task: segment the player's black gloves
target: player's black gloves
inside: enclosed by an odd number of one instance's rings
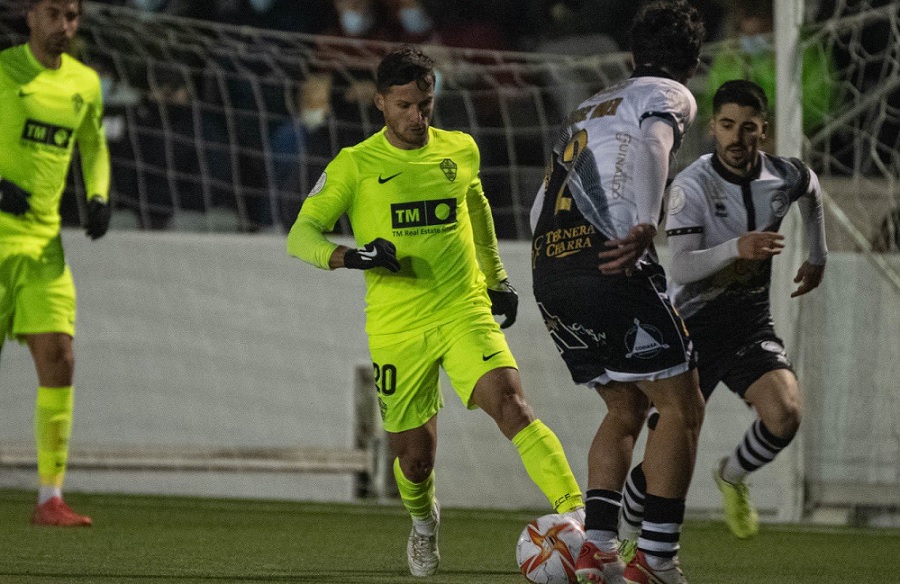
[[[87,223],[85,227],[86,235],[93,240],[103,237],[108,229],[111,217],[111,207],[109,203],[101,197],[95,196],[89,201],[87,209]]]
[[[363,247],[365,248],[347,250],[344,256],[344,267],[352,269],[358,269],[365,270],[378,267],[383,267],[393,272],[397,272],[400,268],[400,264],[396,257],[396,249],[394,243],[382,238],[377,238]]]
[[[30,210],[30,205],[29,201],[30,193],[26,191],[14,183],[6,179],[0,178],[0,211],[19,216]]]
[[[488,288],[487,292],[491,301],[492,315],[505,315],[505,320],[501,323],[500,328],[505,329],[513,325],[516,319],[518,306],[518,296],[516,291],[510,284],[508,280],[502,280],[495,289]]]

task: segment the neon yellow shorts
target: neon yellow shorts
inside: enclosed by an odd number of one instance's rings
[[[55,332],[75,335],[76,300],[75,287],[69,267],[66,263],[60,237],[56,237],[43,248],[26,245],[9,244],[5,242],[0,250],[0,345],[5,337],[22,340],[23,335]]]
[[[383,424],[386,431],[395,433],[423,426],[444,404],[440,389],[439,366],[444,368],[456,393],[467,408],[474,409],[471,398],[476,382],[490,370],[506,367],[517,368],[516,362],[498,325],[488,310],[465,315],[441,325],[413,333],[401,333],[389,335],[370,335],[369,343]]]

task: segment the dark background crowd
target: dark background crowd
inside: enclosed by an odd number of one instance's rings
[[[297,59],[288,54],[251,63],[241,51],[229,47],[212,56],[142,54],[119,46],[128,42],[127,30],[116,37],[85,27],[83,59],[98,70],[103,80],[107,130],[114,162],[114,194],[118,207],[133,213],[140,228],[168,228],[181,217],[222,209],[238,219],[237,230],[283,230],[289,227],[309,187],[340,148],[358,142],[380,127],[380,116],[372,105],[372,69],[341,45],[323,39],[393,43],[409,42],[482,51],[515,51],[527,54],[583,56],[627,51],[629,24],[641,3],[629,0],[271,0],[96,0],[92,3],[120,6],[148,14],[136,35],[166,37],[167,16],[310,36],[294,46],[313,47]],[[556,122],[586,96],[566,89],[537,98],[512,99],[491,88],[453,85],[444,81],[435,125],[469,131],[478,123],[484,183],[492,198],[499,235],[503,238],[527,238],[527,196],[541,178],[548,138],[528,129],[544,111]],[[705,54],[701,77],[692,84],[703,120],[711,112],[707,98],[722,80],[739,77],[754,80],[775,98],[772,3],[731,0],[691,0],[706,20],[709,47],[720,47]],[[804,131],[809,138],[833,118],[840,102],[883,83],[881,53],[888,55],[895,40],[886,23],[864,28],[864,34],[824,46],[811,46],[804,55]],[[828,136],[829,144],[813,144],[811,165],[824,174],[868,173],[896,155],[900,122],[890,119],[877,130],[876,156],[860,161],[852,130]],[[889,0],[806,0],[806,21],[813,23],[890,4]],[[315,64],[300,70],[267,70],[276,60],[283,65],[293,60]],[[64,213],[68,223],[78,219],[73,197],[67,198]],[[506,130],[522,120],[511,143]],[[865,51],[865,60],[853,59],[849,50]],[[880,245],[889,248],[896,229]],[[774,152],[775,143],[763,145]]]

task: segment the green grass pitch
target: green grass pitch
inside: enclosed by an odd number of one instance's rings
[[[406,571],[405,546],[410,524],[400,505],[323,504],[165,497],[72,494],[66,498],[75,509],[93,516],[95,527],[84,529],[35,528],[28,524],[35,493],[0,490],[0,584],[107,584],[338,583],[521,584],[526,581],[517,573],[514,556],[515,542],[522,527],[535,513],[444,508],[440,538],[442,565],[437,576],[426,579],[412,578]],[[900,583],[900,530],[862,530],[763,525],[759,537],[749,541],[735,540],[720,522],[687,522],[682,540],[683,565],[691,584],[777,584]]]

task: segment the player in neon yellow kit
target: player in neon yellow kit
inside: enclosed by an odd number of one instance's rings
[[[72,421],[74,360],[72,346],[75,317],[75,288],[61,245],[59,206],[75,143],[79,146],[86,191],[89,197],[87,235],[93,239],[104,236],[110,220],[108,193],[110,177],[109,157],[102,125],[102,100],[98,74],[65,53],[80,24],[81,0],[30,0],[27,17],[30,34],[28,42],[0,52],[0,246],[0,347],[7,336],[27,344],[33,357],[39,383],[34,424],[38,460],[39,498],[31,521],[36,525],[89,526],[91,518],[74,513],[61,499]]]
[[[439,561],[437,538],[440,510],[434,495],[437,413],[443,404],[439,387],[439,366],[444,368],[464,406],[484,409],[518,449],[528,473],[559,513],[571,513],[583,521],[581,495],[559,440],[534,414],[524,399],[516,363],[492,314],[506,315],[503,327],[513,324],[518,304],[499,256],[491,211],[479,178],[480,153],[474,141],[468,134],[440,130],[430,126],[434,97],[433,61],[411,46],[388,54],[378,66],[376,104],[384,116],[386,127],[363,142],[342,150],[327,168],[307,198],[287,239],[288,253],[323,269],[348,268],[366,270],[367,331],[384,426],[395,454],[394,470],[402,500],[414,520],[407,547],[408,566],[415,577],[435,574]],[[332,243],[323,236],[343,213],[347,213],[360,249],[352,249]]]

